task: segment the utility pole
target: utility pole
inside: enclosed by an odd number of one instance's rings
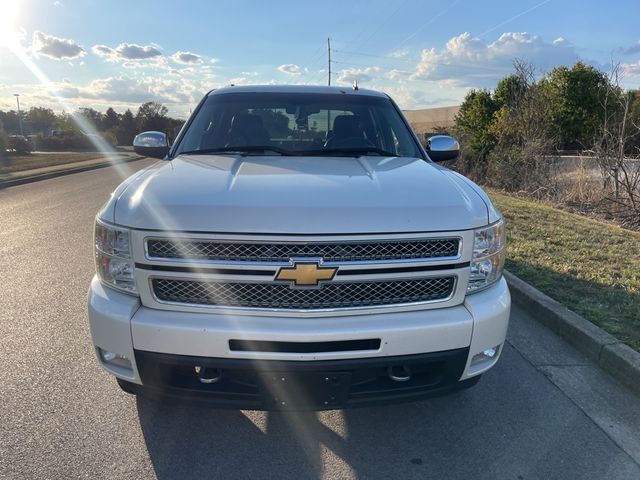
[[[328,52],[328,84],[330,87],[331,83],[331,50],[330,39],[328,36],[327,40]]]
[[[22,119],[21,115],[19,99],[19,94],[14,94],[15,98],[16,96],[17,104],[18,117],[20,132],[21,136],[24,137],[23,127],[22,123]]]

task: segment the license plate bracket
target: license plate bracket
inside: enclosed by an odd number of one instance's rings
[[[344,404],[347,400],[351,383],[351,374],[343,372],[269,372],[260,374],[261,393],[266,406],[271,409],[310,409],[337,408]]]

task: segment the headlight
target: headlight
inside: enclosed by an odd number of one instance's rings
[[[473,254],[470,266],[470,275],[467,289],[467,293],[473,293],[484,289],[496,283],[501,277],[503,271],[505,258],[506,234],[503,219],[489,226],[474,230],[474,241]]]
[[[103,283],[112,288],[131,294],[137,294],[137,289],[135,284],[134,265],[131,259],[130,241],[129,230],[111,225],[105,223],[97,219],[94,232],[95,242],[95,250],[96,268],[98,276]]]

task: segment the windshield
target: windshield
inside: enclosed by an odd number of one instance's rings
[[[234,93],[210,95],[198,111],[176,150],[176,154],[218,151],[249,151],[253,153],[310,155],[345,154],[373,154],[406,157],[422,157],[408,128],[389,98],[340,94],[278,93],[261,93]]]

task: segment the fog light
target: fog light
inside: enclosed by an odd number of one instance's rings
[[[124,355],[109,351],[103,350],[99,348],[100,357],[104,363],[109,365],[127,369],[130,370],[132,369],[132,365],[130,360]]]
[[[486,350],[482,352],[483,355],[489,358],[493,358],[497,353],[497,347],[495,347]]]
[[[473,356],[471,363],[472,366],[480,363],[485,362],[492,361],[497,355],[499,351],[500,345],[487,349],[482,352],[477,354]]]

